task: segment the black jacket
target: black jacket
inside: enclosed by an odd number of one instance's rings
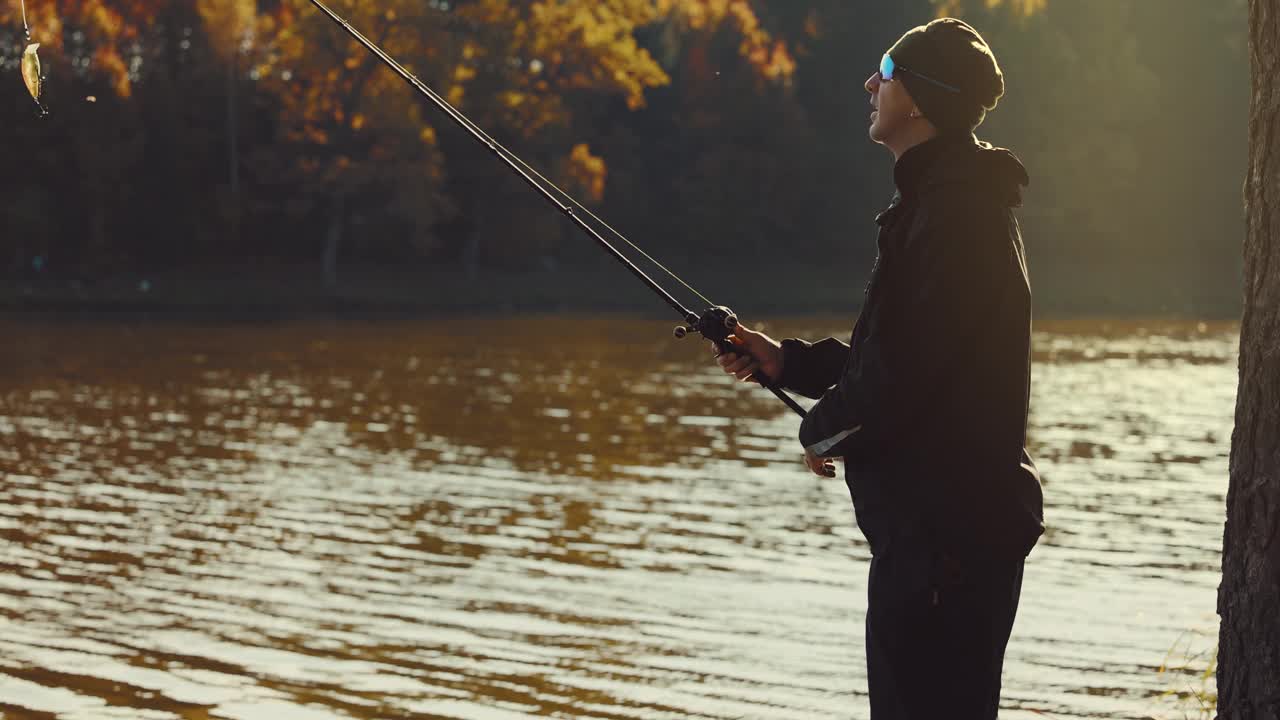
[[[1043,530],[1042,499],[1038,470],[1024,449],[1029,397],[1031,299],[1020,229],[1012,209],[1021,205],[1021,188],[1029,183],[1027,173],[1013,153],[968,136],[936,138],[906,151],[894,167],[897,190],[889,207],[877,216],[879,252],[849,346],[831,337],[813,344],[794,339],[784,341],[783,387],[819,400],[802,424],[800,438],[805,447],[822,456],[843,456],[857,519],[873,550],[901,532],[921,533],[941,545],[993,556],[1025,556]]]

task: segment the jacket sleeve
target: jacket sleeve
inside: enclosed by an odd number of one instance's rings
[[[886,290],[873,333],[867,337],[836,383],[811,410],[801,425],[800,439],[805,448],[819,456],[857,456],[867,448],[901,440],[912,418],[927,410],[931,398],[935,397],[955,356],[975,350],[968,341],[983,318],[996,311],[1008,280],[1009,264],[1017,261],[1008,234],[1005,208],[953,204],[923,212],[905,239],[894,280]]]
[[[837,339],[829,337],[815,343],[793,338],[782,340],[783,362],[782,376],[778,380],[778,384],[783,388],[813,399],[818,399],[839,380],[849,356],[850,347]]]

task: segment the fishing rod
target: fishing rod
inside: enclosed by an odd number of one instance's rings
[[[675,327],[674,335],[678,340],[695,331],[712,342],[720,353],[746,354],[745,349],[733,343],[729,337],[738,326],[738,317],[729,307],[715,305],[587,209],[565,192],[491,137],[445,99],[434,91],[320,0],[309,1],[421,94],[426,97],[452,120],[503,162],[523,180],[617,260],[680,315],[685,324]],[[688,309],[576,213],[575,206],[588,214],[711,306],[699,314]],[[754,380],[770,391],[801,417],[807,416],[806,410],[776,385],[773,379],[758,370],[753,375]],[[565,204],[541,183],[546,183],[571,202],[573,206]]]

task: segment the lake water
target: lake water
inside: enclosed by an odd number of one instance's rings
[[[720,375],[702,342],[671,340],[669,324],[615,317],[249,323],[8,320],[0,372],[0,718],[314,720],[341,718],[867,718],[862,638],[868,551],[856,527],[844,483],[806,474],[795,437],[798,422],[773,396]],[[1236,377],[1237,326],[1180,322],[1080,322],[1037,325],[1031,447],[1044,475],[1048,531],[1027,562],[1022,603],[1006,659],[1003,718],[1199,718],[1192,691],[1216,641],[1215,607]],[[771,322],[770,331],[811,336],[848,334],[843,320]]]

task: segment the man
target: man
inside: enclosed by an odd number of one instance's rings
[[[1024,449],[1029,395],[1031,299],[1019,226],[1011,208],[1018,207],[1028,174],[1011,152],[977,140],[972,133],[1004,93],[1003,75],[987,44],[972,26],[946,17],[908,31],[884,56],[880,69],[865,82],[872,108],[869,136],[893,152],[896,192],[889,207],[877,216],[879,253],[849,345],[832,338],[812,343],[792,338],[779,342],[742,327],[734,340],[746,352],[718,357],[725,371],[745,380],[758,369],[787,389],[819,400],[800,427],[806,465],[817,475],[835,476],[833,458],[842,456],[858,522],[872,550],[865,635],[872,720],[983,720],[997,717],[1002,664],[1020,593],[1024,558],[1043,531],[1041,488],[1036,468]]]

